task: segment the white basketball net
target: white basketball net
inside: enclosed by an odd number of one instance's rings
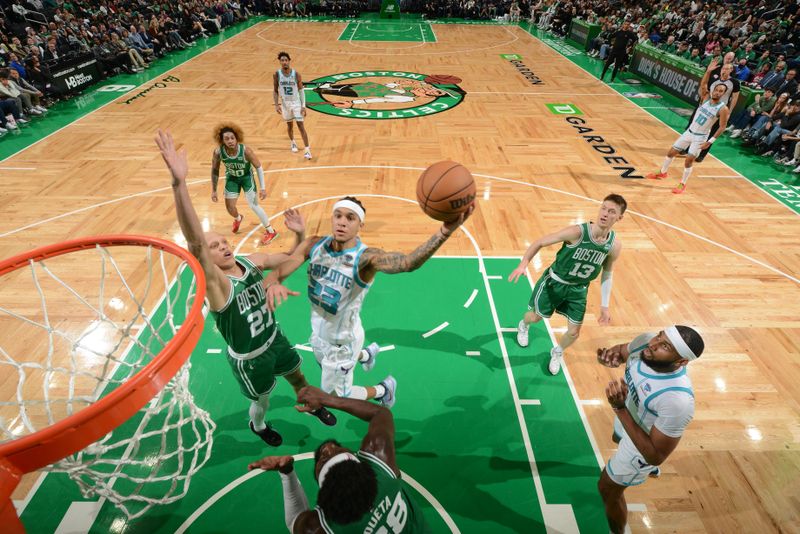
[[[6,382],[0,389],[0,443],[40,430],[90,405],[135,375],[157,355],[178,330],[194,299],[195,278],[178,257],[149,246],[119,246],[112,250],[101,246],[30,264],[0,279],[0,375]],[[131,419],[85,449],[47,468],[55,472],[64,472],[78,484],[84,497],[102,497],[112,502],[131,519],[141,516],[154,505],[172,503],[187,494],[191,477],[208,461],[211,452],[215,425],[208,413],[196,406],[189,388],[189,365],[188,361],[162,391]],[[16,399],[4,393],[11,388],[16,375]]]

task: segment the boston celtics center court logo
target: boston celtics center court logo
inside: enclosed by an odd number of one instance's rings
[[[305,82],[307,107],[321,113],[343,117],[361,119],[404,119],[427,116],[451,109],[462,102],[466,94],[457,84],[461,82],[460,78],[450,75],[429,75],[398,71],[379,71],[375,70],[341,73]]]

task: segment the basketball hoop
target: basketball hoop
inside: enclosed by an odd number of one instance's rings
[[[172,242],[145,236],[109,235],[82,238],[39,248],[0,262],[0,376],[9,376],[9,367],[17,371],[16,399],[7,391],[0,396],[0,522],[5,533],[25,532],[10,497],[24,475],[41,469],[66,472],[79,486],[84,496],[99,496],[112,502],[133,519],[154,505],[173,502],[185,496],[191,476],[209,459],[215,426],[208,413],[196,406],[188,388],[189,367],[188,358],[202,333],[204,322],[205,277],[199,262],[190,253]],[[162,444],[149,449],[148,458],[139,462],[134,453],[149,446],[149,441]],[[76,336],[75,326],[88,320],[89,326]],[[100,285],[92,274],[92,268],[100,270]]]

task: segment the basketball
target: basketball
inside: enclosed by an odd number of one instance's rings
[[[429,83],[436,84],[457,84],[462,82],[462,79],[456,76],[443,74],[434,74],[426,77],[425,81]]]
[[[476,186],[472,175],[469,170],[460,164],[452,161],[441,161],[429,166],[419,177],[417,185],[417,199],[423,211],[432,218],[444,222],[451,221],[457,218],[459,214],[466,211],[474,202],[476,195]]]

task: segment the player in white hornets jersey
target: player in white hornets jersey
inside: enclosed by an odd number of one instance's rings
[[[618,451],[608,462],[600,477],[598,488],[603,499],[608,522],[612,532],[621,533],[625,531],[627,520],[627,505],[623,494],[627,487],[641,484],[650,476],[660,476],[659,466],[676,448],[685,429],[693,417],[695,404],[692,385],[687,373],[687,364],[701,356],[704,348],[702,337],[692,328],[676,324],[656,334],[646,333],[635,338],[632,342],[597,351],[598,362],[613,368],[626,362],[624,379],[610,382],[606,389],[606,396],[616,415],[613,438],[619,445]]]
[[[702,103],[695,114],[692,124],[678,139],[669,150],[659,172],[647,174],[648,179],[662,179],[668,176],[667,171],[675,156],[683,150],[688,149],[685,161],[682,179],[680,184],[671,191],[675,194],[682,194],[686,189],[686,184],[692,172],[692,168],[695,158],[715,141],[716,137],[709,138],[709,133],[712,126],[719,120],[719,127],[717,131],[724,132],[729,116],[730,110],[722,99],[728,88],[722,84],[713,85],[710,96],[706,84],[702,83],[700,89],[700,99]]]
[[[304,118],[306,114],[306,104],[302,79],[299,73],[290,66],[291,59],[288,53],[281,51],[278,56],[281,66],[273,76],[273,93],[275,109],[278,114],[282,115],[287,124],[288,135],[291,141],[291,152],[297,152],[298,148],[294,140],[293,127],[293,121],[297,125],[304,143],[304,157],[309,160],[312,158],[308,136],[304,124]]]
[[[374,387],[353,386],[353,370],[359,361],[367,372],[373,367],[379,347],[375,342],[363,350],[364,332],[360,317],[361,304],[378,271],[389,274],[414,271],[427,261],[472,212],[473,207],[455,221],[444,223],[439,231],[409,254],[389,253],[377,248],[369,248],[360,241],[358,234],[364,223],[366,211],[360,201],[353,197],[345,197],[334,204],[332,222],[333,234],[326,237],[317,236],[306,239],[293,254],[266,278],[268,307],[273,310],[290,295],[300,295],[280,284],[308,259],[308,295],[312,305],[312,328],[311,345],[322,370],[322,390],[339,396],[360,399],[378,399],[384,406],[391,407],[395,401],[396,380],[390,376]]]

